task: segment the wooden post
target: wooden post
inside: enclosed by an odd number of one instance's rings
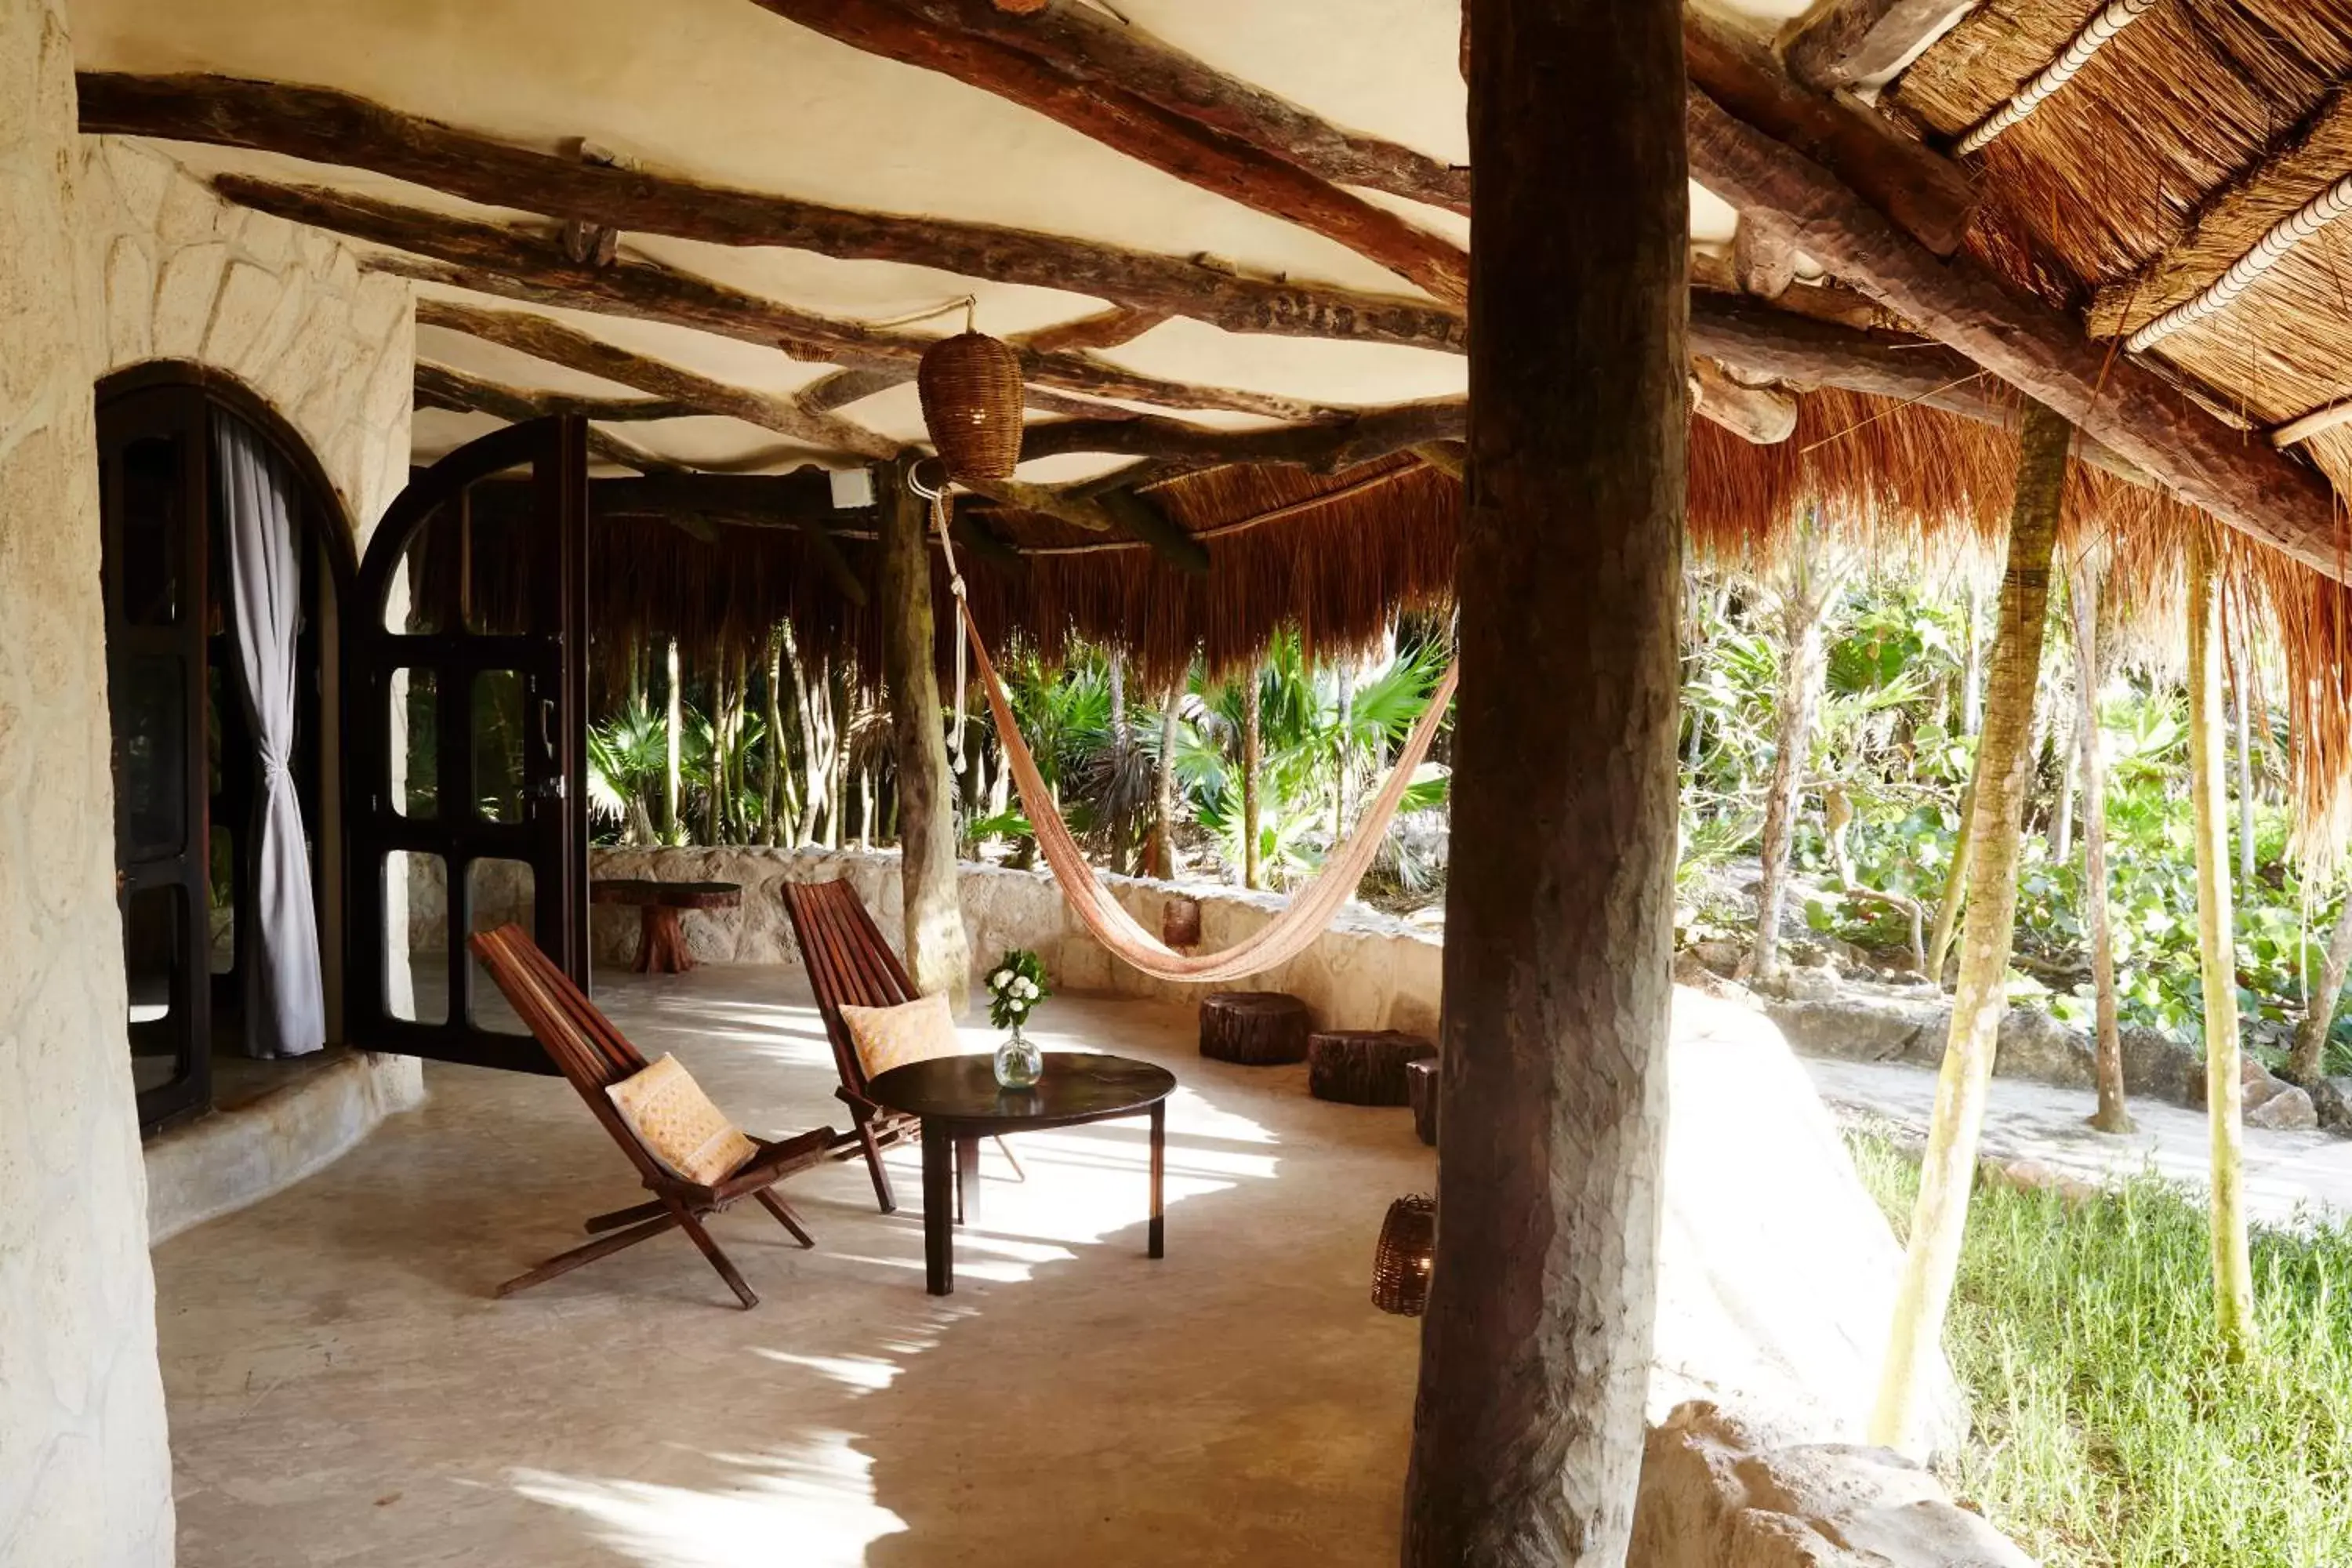
[[[1916,1450],[1918,1406],[1937,1349],[1958,1267],[2000,1026],[2007,1010],[2005,979],[2011,949],[2023,808],[2032,780],[2032,734],[2046,613],[2051,558],[2061,510],[2071,427],[2063,416],[2031,402],[2026,407],[2006,565],[1979,751],[1968,880],[1969,920],[1961,950],[1952,1016],[1878,1398],[1868,1432],[1871,1443]]]
[[[1254,665],[1246,673],[1244,698],[1243,770],[1242,784],[1244,883],[1246,889],[1258,889],[1262,880],[1260,833],[1260,794],[1258,775],[1262,762],[1261,700],[1261,670]]]
[[[899,816],[906,965],[918,994],[946,993],[959,1013],[968,1001],[969,955],[958,890],[952,779],[948,764],[938,680],[926,503],[908,481],[915,453],[877,471],[881,479],[882,580],[884,676],[889,696]],[[837,795],[832,806],[835,835],[841,812]]]
[[[2083,828],[2085,859],[2084,895],[2095,992],[2096,1110],[2088,1122],[2100,1131],[2120,1134],[2136,1130],[2126,1106],[2108,894],[2104,755],[2098,708],[2097,581],[2088,567],[2078,563],[2069,583],[2078,673],[2078,736],[2083,784]]]
[[[2196,873],[2210,1154],[2210,1209],[2217,1331],[2231,1360],[2243,1360],[2253,1343],[2252,1289],[2242,1168],[2243,1096],[2223,764],[2225,752],[2220,613],[2214,544],[2201,528],[2192,531],[2189,563],[2189,684]]]
[[[1670,985],[1685,439],[1687,210],[1680,5],[1668,0],[1568,6],[1550,0],[1472,0],[1470,142],[1480,181],[1473,294],[1471,483],[1457,564],[1460,636],[1438,1194],[1439,1249],[1424,1332],[1402,1556],[1406,1568],[1515,1563],[1615,1568],[1628,1549],[1652,1348]]]

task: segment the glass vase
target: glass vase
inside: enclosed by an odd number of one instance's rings
[[[1042,1052],[1025,1037],[1019,1024],[1015,1024],[1010,1036],[996,1049],[993,1058],[994,1078],[1001,1087],[1007,1089],[1024,1089],[1033,1087],[1039,1079],[1043,1068]]]

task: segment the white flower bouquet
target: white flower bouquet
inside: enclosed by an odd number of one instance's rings
[[[986,976],[990,1021],[994,1027],[1011,1029],[1016,1036],[1036,1005],[1052,994],[1042,960],[1032,950],[1019,949],[1007,951]]]

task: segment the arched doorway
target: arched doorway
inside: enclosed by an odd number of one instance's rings
[[[328,1041],[341,1038],[344,871],[341,820],[341,629],[337,614],[357,574],[351,524],[315,457],[280,416],[240,384],[199,366],[157,363],[102,381],[98,390],[104,590],[116,805],[118,883],[130,998],[129,1032],[142,1129],[150,1132],[212,1108],[215,1057],[254,1054],[247,999],[257,958],[256,807],[263,771],[247,704],[230,584],[219,454],[224,425],[233,425],[282,479],[295,603],[284,657],[293,671],[292,742],[285,763],[300,812],[300,855],[309,871]]]

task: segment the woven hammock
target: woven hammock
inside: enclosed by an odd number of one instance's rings
[[[1276,968],[1301,953],[1319,936],[1369,869],[1389,825],[1439,728],[1455,688],[1455,669],[1449,665],[1386,781],[1345,842],[1312,879],[1271,922],[1228,950],[1192,956],[1168,947],[1139,924],[1098,880],[1061,815],[1024,740],[964,600],[950,561],[950,574],[965,633],[1032,829],[1069,907],[1108,951],[1140,971],[1166,980],[1202,983],[1227,982]]]

